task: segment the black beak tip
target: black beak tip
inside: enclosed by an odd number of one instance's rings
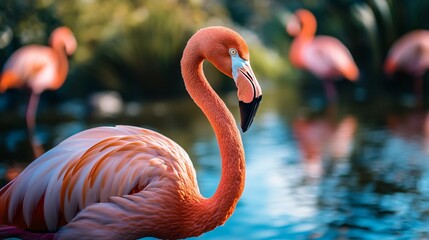
[[[249,103],[245,103],[241,101],[239,102],[241,121],[241,128],[244,134],[250,127],[253,121],[255,115],[259,106],[259,104],[263,96],[259,96]]]
[[[243,133],[244,133],[248,130],[250,126],[244,126],[242,123],[241,128]]]
[[[244,133],[250,128],[250,124],[248,127],[243,127],[242,125],[242,132]]]

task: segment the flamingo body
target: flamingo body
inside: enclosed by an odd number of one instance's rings
[[[398,40],[394,43],[389,51],[388,55],[385,62],[384,69],[387,74],[392,74],[397,71],[402,71],[407,73],[415,77],[419,77],[423,75],[429,67],[429,30],[415,30],[405,35]]]
[[[98,229],[107,223],[113,233],[118,228],[125,232],[127,238],[139,236],[130,235],[135,227],[140,227],[140,234],[159,228],[158,224],[168,218],[169,225],[158,230],[166,232],[159,236],[167,237],[167,233],[184,227],[186,217],[178,219],[173,213],[179,212],[186,207],[185,203],[196,200],[199,194],[195,171],[187,153],[177,144],[163,135],[146,129],[128,126],[119,126],[115,127],[100,127],[81,132],[69,138],[31,163],[16,180],[1,190],[0,209],[5,210],[1,220],[2,224],[13,222],[15,226],[40,231],[46,230],[54,231],[64,224],[69,223],[63,231],[67,232],[67,229],[79,228],[82,232]],[[128,219],[142,219],[132,225]],[[150,205],[157,206],[154,208],[141,208]],[[85,236],[74,234],[74,237],[80,238]],[[150,218],[138,215],[154,215]],[[97,236],[104,239],[105,235]]]
[[[56,90],[63,84],[64,79],[56,77],[58,66],[58,61],[56,61],[56,55],[50,47],[39,46],[35,45],[31,45],[20,49],[13,54],[4,67],[4,74],[5,78],[0,80],[0,90],[3,91],[10,88],[19,88],[26,85],[35,93],[40,94],[47,89]]]
[[[20,175],[0,190],[0,224],[13,226],[0,229],[0,237],[35,236],[21,229],[44,232],[57,239],[134,239],[149,236],[165,239],[175,239],[197,236],[222,224],[231,216],[244,189],[245,171],[245,158],[241,138],[233,117],[223,102],[209,85],[202,70],[203,60],[207,59],[236,82],[240,103],[243,131],[246,131],[251,124],[261,98],[261,90],[249,64],[247,47],[243,39],[236,33],[224,27],[209,27],[198,31],[188,42],[181,61],[182,73],[187,90],[195,102],[203,111],[212,125],[217,138],[222,159],[222,174],[218,189],[211,198],[206,198],[201,195],[197,184],[195,171],[187,153],[178,145],[167,137],[150,130],[130,126],[100,127],[87,130],[70,137],[32,162]]]
[[[311,44],[309,44],[302,48],[300,56],[302,62],[301,66],[309,71],[319,78],[329,80],[341,77],[343,77],[354,82],[358,77],[358,70],[348,50],[338,39],[327,36],[318,36],[312,40]]]

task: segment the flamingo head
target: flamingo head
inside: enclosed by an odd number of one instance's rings
[[[301,31],[302,27],[300,21],[297,17],[296,15],[288,15],[286,18],[286,30],[289,35],[294,37],[298,36]]]
[[[50,39],[50,45],[55,49],[61,48],[59,49],[65,49],[66,54],[70,56],[74,53],[77,47],[77,42],[71,30],[67,27],[62,26],[64,27],[59,27],[54,30],[51,34]]]
[[[308,10],[304,9],[299,9],[295,11],[294,15],[287,18],[287,22],[286,29],[289,35],[296,37],[299,36],[312,37],[315,35],[317,27],[317,21],[313,13]]]
[[[243,38],[237,33],[225,27],[211,27],[200,30],[207,33],[199,35],[205,38],[201,42],[205,44],[201,49],[203,56],[226,75],[234,79],[237,89],[237,93],[239,102],[241,121],[241,127],[243,132],[246,132],[252,123],[262,97],[262,93],[261,88],[250,65],[248,48]]]

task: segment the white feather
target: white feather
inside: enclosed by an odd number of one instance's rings
[[[24,221],[30,226],[34,209],[44,195],[44,217],[49,230],[56,230],[62,204],[64,208],[64,218],[69,222],[75,217],[79,210],[95,203],[110,201],[132,207],[143,196],[156,196],[149,192],[138,196],[128,195],[136,187],[154,190],[154,188],[162,184],[174,184],[179,177],[191,179],[196,187],[195,170],[190,171],[195,175],[175,176],[183,172],[180,168],[193,169],[192,164],[186,152],[178,145],[166,137],[152,131],[136,127],[122,126],[115,127],[102,127],[90,129],[77,134],[67,139],[34,161],[15,179],[10,183],[10,187],[1,195],[0,199],[9,198],[8,218],[11,223],[20,203],[22,203]],[[92,176],[94,167],[103,160],[99,167],[97,176]],[[64,186],[66,190],[64,201],[61,204],[61,191]],[[81,168],[74,173],[72,167],[81,164]],[[85,162],[79,162],[85,154],[89,154]],[[71,185],[72,181],[76,181],[75,186]],[[71,191],[70,200],[67,194]],[[128,148],[127,144],[134,144]],[[86,198],[82,197],[85,192]],[[92,180],[94,185],[90,186]]]

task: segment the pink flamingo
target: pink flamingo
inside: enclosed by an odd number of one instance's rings
[[[206,198],[201,195],[197,184],[195,171],[187,153],[178,145],[167,137],[153,131],[131,126],[99,127],[84,131],[70,137],[34,161],[16,178],[0,190],[0,224],[12,225],[17,227],[4,226],[4,233],[19,235],[30,234],[19,228],[35,231],[44,231],[55,232],[55,238],[64,239],[134,239],[149,236],[165,239],[175,239],[196,236],[222,225],[232,214],[244,188],[245,176],[245,156],[240,134],[233,117],[224,103],[210,86],[203,73],[203,61],[206,59],[215,65],[221,72],[234,79],[237,87],[241,113],[241,127],[244,132],[249,128],[262,98],[261,89],[250,66],[248,49],[246,44],[239,34],[225,27],[210,27],[197,31],[186,45],[181,62],[182,73],[186,88],[192,98],[207,117],[213,128],[219,144],[222,161],[222,171],[219,187],[211,198]]]
[[[388,53],[384,66],[385,73],[391,75],[398,71],[404,72],[416,78],[415,85],[415,91],[417,95],[418,102],[421,103],[423,84],[423,80],[424,74],[429,67],[429,30],[415,30],[403,36],[394,43]]]
[[[286,30],[290,35],[296,37],[291,44],[289,55],[291,62],[295,67],[305,69],[309,71],[324,82],[324,86],[329,102],[333,102],[336,98],[336,92],[332,80],[336,78],[345,78],[351,81],[356,81],[359,75],[359,71],[349,51],[338,39],[328,36],[315,36],[317,25],[316,17],[309,11],[304,9],[300,9],[295,12],[294,17],[289,19]]]
[[[62,86],[66,78],[68,70],[68,63],[66,54],[70,55],[75,51],[77,44],[72,32],[68,27],[59,27],[53,31],[50,37],[50,47],[35,45],[31,45],[20,48],[10,57],[6,63],[0,76],[0,92],[4,92],[8,89],[13,88],[28,87],[32,90],[26,113],[26,121],[30,139],[35,157],[39,156],[44,152],[42,147],[38,144],[34,137],[35,117],[40,94],[47,89],[51,90],[55,90]]]

